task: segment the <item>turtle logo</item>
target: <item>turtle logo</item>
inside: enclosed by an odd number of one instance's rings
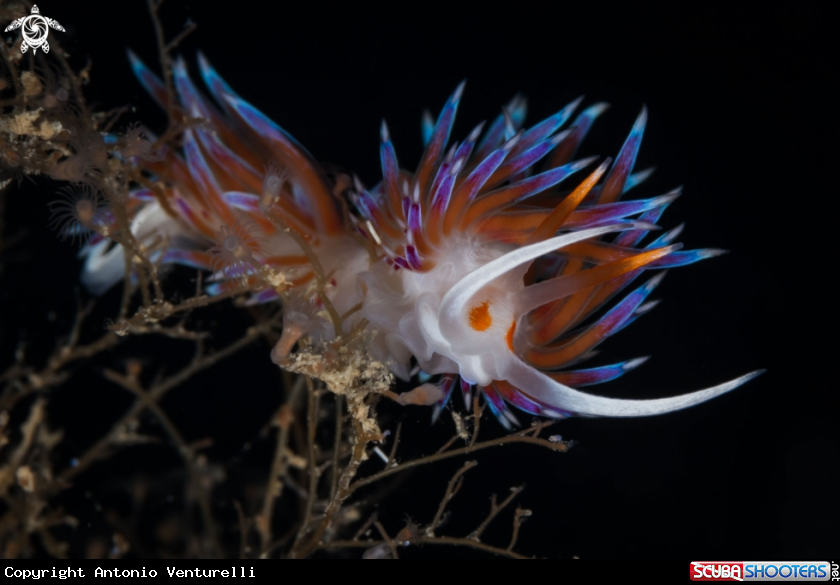
[[[40,15],[37,5],[33,5],[30,15],[15,20],[4,30],[7,32],[22,27],[22,33],[23,39],[21,45],[21,50],[24,54],[31,47],[36,54],[38,48],[42,48],[44,53],[48,53],[50,49],[47,39],[48,31],[48,27],[65,33],[65,30],[57,21]]]

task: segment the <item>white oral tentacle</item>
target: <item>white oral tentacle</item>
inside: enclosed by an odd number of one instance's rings
[[[553,380],[513,355],[512,362],[508,375],[508,381],[530,396],[550,406],[569,412],[582,415],[614,417],[631,417],[650,416],[668,413],[694,406],[733,390],[761,374],[765,370],[758,370],[719,385],[687,394],[665,398],[641,400],[617,399],[583,393]]]
[[[584,240],[613,232],[634,229],[638,226],[635,222],[623,222],[612,225],[566,234],[514,250],[476,269],[457,282],[443,297],[439,310],[440,330],[445,338],[455,335],[463,326],[463,316],[470,299],[493,280],[516,268],[545,254]]]

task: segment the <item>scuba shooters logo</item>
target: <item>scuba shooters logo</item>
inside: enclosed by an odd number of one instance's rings
[[[690,564],[690,577],[692,581],[786,581],[790,582],[815,581],[839,581],[837,562],[819,561],[770,561],[766,562],[752,561],[733,562],[695,561]]]
[[[65,33],[65,30],[57,21],[40,15],[40,11],[37,5],[33,5],[29,16],[22,17],[15,20],[5,28],[5,32],[21,28],[22,35],[21,52],[24,53],[30,48],[34,49],[32,54],[37,53],[37,48],[41,48],[45,53],[49,53],[50,47],[47,39],[49,27]]]

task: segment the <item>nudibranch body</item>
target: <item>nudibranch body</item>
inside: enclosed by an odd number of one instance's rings
[[[271,357],[281,365],[300,337],[331,338],[367,319],[372,333],[371,351],[405,381],[417,370],[442,375],[437,391],[424,394],[443,408],[458,380],[464,393],[477,386],[503,424],[516,420],[507,405],[541,416],[644,416],[687,408],[735,388],[760,373],[754,372],[717,386],[676,397],[648,400],[621,400],[580,392],[578,388],[613,380],[645,361],[641,358],[588,369],[577,369],[598,344],[655,306],[648,298],[664,274],[656,273],[600,315],[599,309],[648,271],[685,265],[720,254],[718,250],[679,250],[679,227],[644,243],[679,190],[654,198],[621,201],[621,196],[651,173],[632,173],[648,114],[643,110],[614,162],[607,158],[572,189],[565,188],[568,177],[594,165],[595,158],[573,161],[576,150],[605,104],[592,105],[572,120],[580,99],[529,129],[523,129],[525,101],[516,97],[489,126],[479,125],[460,143],[448,144],[464,84],[450,97],[436,122],[424,124],[425,151],[416,172],[401,171],[386,125],[382,123],[380,151],[383,180],[370,190],[339,177],[332,183],[307,151],[278,126],[234,93],[202,56],[201,74],[218,106],[211,105],[192,84],[182,60],[175,63],[174,80],[183,113],[199,122],[184,130],[183,151],[136,158],[139,165],[166,187],[161,194],[140,189],[131,197],[132,231],[143,242],[162,235],[169,245],[157,260],[214,271],[213,294],[244,288],[252,293],[251,303],[281,299],[284,304],[284,332]],[[89,245],[85,280],[92,289],[103,290],[122,277],[122,252],[101,241]],[[302,252],[301,241],[311,250],[329,282],[322,290],[338,315],[347,316],[339,331],[333,331],[314,283],[313,258]],[[132,55],[134,72],[161,105],[168,103],[164,84]],[[354,204],[358,214],[340,212],[346,197]],[[406,402],[425,402],[419,395]]]

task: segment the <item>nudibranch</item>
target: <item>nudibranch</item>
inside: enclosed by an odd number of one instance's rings
[[[271,356],[281,365],[300,337],[330,338],[367,319],[373,355],[389,364],[396,376],[408,381],[418,370],[442,377],[436,386],[423,385],[406,403],[436,403],[436,414],[447,403],[456,384],[467,395],[476,387],[505,426],[516,420],[508,405],[537,416],[644,416],[670,412],[703,402],[740,386],[760,373],[756,371],[713,387],[678,396],[648,400],[617,399],[581,392],[579,388],[612,380],[640,365],[644,358],[579,370],[597,345],[650,310],[656,302],[647,300],[666,270],[718,255],[719,249],[684,250],[674,242],[682,228],[647,238],[679,190],[656,197],[622,201],[622,196],[651,173],[633,171],[648,115],[643,109],[615,160],[606,159],[593,169],[596,159],[573,160],[579,145],[606,104],[592,105],[573,118],[581,98],[530,128],[524,129],[525,101],[517,96],[490,125],[479,124],[461,143],[449,141],[464,85],[458,86],[435,122],[424,120],[425,151],[415,172],[401,170],[385,121],[381,128],[382,182],[368,190],[358,181],[331,180],[311,155],[286,132],[234,92],[200,54],[201,73],[215,106],[196,89],[181,59],[175,63],[173,75],[181,112],[196,123],[187,125],[181,150],[167,149],[160,155],[138,147],[126,151],[163,188],[161,193],[142,189],[132,192],[129,206],[134,236],[144,242],[160,236],[168,243],[156,260],[213,271],[212,295],[245,287],[254,303],[280,299],[284,304],[284,334]],[[84,281],[93,291],[103,291],[123,276],[122,251],[101,240],[88,243]],[[341,331],[331,331],[322,302],[313,286],[314,270],[299,241],[309,245],[330,282],[324,293],[344,320]],[[131,54],[134,71],[151,95],[165,108],[168,100],[165,85]],[[628,287],[631,291],[604,313],[601,308]],[[589,168],[588,174],[571,189],[568,178]],[[634,286],[649,271],[660,271]],[[345,211],[348,199],[357,212]]]

